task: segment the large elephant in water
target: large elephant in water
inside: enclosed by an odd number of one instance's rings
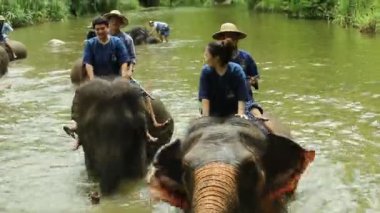
[[[153,100],[153,107],[155,111],[157,120],[161,122],[170,119],[170,122],[164,127],[157,129],[151,125],[152,121],[150,120],[139,88],[122,79],[116,79],[112,81],[100,79],[95,79],[81,85],[77,90],[73,101],[72,116],[77,123],[77,132],[79,140],[83,147],[85,158],[85,164],[89,174],[99,178],[101,193],[106,194],[114,192],[122,179],[135,179],[143,177],[146,172],[148,163],[150,163],[155,153],[159,147],[169,142],[173,133],[174,125],[173,120],[161,101],[157,100]],[[148,142],[146,133],[148,127],[151,135],[159,139],[155,142]]]
[[[314,151],[307,151],[289,138],[273,134],[266,135],[259,129],[257,125],[239,117],[221,118],[202,117],[193,122],[184,139],[172,142],[162,147],[157,153],[153,162],[153,168],[148,178],[153,197],[167,202],[175,206],[182,208],[187,212],[204,213],[226,213],[281,212],[286,209],[282,199],[295,191],[301,175],[308,165],[313,160],[315,155]]]
[[[4,75],[7,71],[8,65],[10,61],[16,60],[23,59],[27,57],[27,51],[25,45],[20,42],[12,40],[7,41],[12,48],[17,57],[18,58],[14,58],[12,52],[4,45],[0,45],[0,77]]]
[[[127,33],[131,36],[133,40],[135,45],[148,44],[156,44],[161,42],[160,39],[157,38],[153,36],[149,35],[149,31],[144,27],[134,27],[129,31],[125,32]]]

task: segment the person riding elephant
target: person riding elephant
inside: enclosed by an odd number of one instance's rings
[[[12,46],[8,43],[8,39],[7,37],[9,32],[13,31],[13,29],[10,25],[10,24],[5,22],[6,20],[4,16],[0,15],[0,30],[1,28],[0,37],[0,45],[9,52],[9,57],[10,61],[11,61],[17,58],[17,56],[13,50]]]
[[[154,143],[148,143],[146,135],[149,116],[146,116],[146,108],[140,88],[125,78],[117,78],[111,81],[105,79],[97,78],[83,84],[77,89],[73,104],[73,117],[77,122],[77,134],[83,148],[86,168],[90,175],[99,178],[100,190],[103,195],[111,194],[117,190],[119,182],[123,179],[138,179],[143,177],[146,173],[147,167],[159,147]],[[160,146],[169,142],[173,133],[173,123],[171,122],[164,130],[160,128]],[[160,113],[161,119],[171,119],[169,112],[162,106]]]
[[[271,128],[270,121],[263,116],[263,108],[255,102],[248,92],[245,73],[240,65],[230,61],[234,50],[234,46],[231,39],[227,39],[222,41],[217,41],[209,43],[205,49],[204,55],[206,64],[202,69],[199,86],[199,100],[201,103],[201,114],[204,116],[211,116],[224,117],[232,115],[237,115],[241,117],[247,117],[253,122],[258,122],[265,132],[270,132]]]
[[[134,62],[135,58],[130,58],[128,54],[127,48],[130,47],[125,45],[122,40],[117,37],[109,35],[108,21],[100,16],[93,21],[93,26],[98,36],[87,41],[84,52],[83,63],[85,67],[87,79],[92,80],[95,76],[100,77],[110,77],[121,76],[124,78],[131,80],[132,83],[139,85],[136,81],[132,79],[133,70],[129,68]],[[170,123],[170,120],[166,120],[162,123],[159,123],[156,118],[153,105],[150,96],[144,91],[146,104],[147,108],[150,113],[153,126],[160,128]],[[64,126],[65,132],[75,138],[75,132],[77,127],[77,123],[75,119],[72,119],[71,124]],[[147,130],[146,134],[149,140],[153,142],[159,140],[159,138],[153,137]],[[74,148],[74,150],[78,149],[80,145],[80,141],[78,140]]]
[[[104,14],[104,17],[109,21],[110,31],[110,35],[115,36],[121,39],[124,44],[125,45],[128,52],[129,57],[129,61],[128,66],[131,73],[132,71],[133,73],[136,62],[136,58],[135,47],[133,41],[133,40],[130,35],[126,34],[126,33],[121,31],[121,28],[126,27],[129,23],[128,18],[123,15],[122,15],[120,11],[116,10],[112,10],[111,12]]]
[[[153,167],[149,172],[147,179],[152,197],[156,200],[160,200],[182,209],[187,213],[207,213],[211,212],[226,213],[271,213],[286,212],[284,200],[294,193],[303,172],[314,159],[316,152],[306,150],[290,139],[276,134],[265,134],[254,123],[239,117],[234,116],[225,118],[219,117],[202,117],[193,121],[183,139],[178,139],[160,148],[152,163]]]
[[[246,51],[242,50],[238,48],[238,41],[247,37],[245,33],[240,31],[235,24],[229,23],[225,23],[221,25],[220,30],[212,35],[212,38],[220,41],[228,38],[232,40],[234,45],[234,50],[233,55],[231,61],[241,65],[246,75],[247,79],[247,86],[249,90],[249,95],[253,97],[253,93],[251,87],[254,87],[257,91],[259,88],[258,80],[260,77],[257,66],[255,61],[250,54]]]

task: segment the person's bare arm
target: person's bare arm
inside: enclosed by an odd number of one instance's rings
[[[128,67],[128,64],[127,63],[123,63],[121,66],[121,75],[122,77],[127,79],[131,79],[132,75],[132,69],[131,71]]]
[[[202,99],[202,116],[209,116],[210,108],[210,101],[207,99]]]
[[[238,101],[238,110],[237,115],[244,115],[245,113],[245,102],[243,101]]]
[[[85,67],[87,75],[89,79],[90,80],[94,79],[94,75],[93,66],[90,64],[85,64]]]

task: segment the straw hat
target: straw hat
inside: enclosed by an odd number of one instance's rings
[[[115,16],[119,18],[120,18],[121,22],[121,23],[123,27],[128,25],[129,22],[127,18],[123,15],[121,13],[119,10],[112,10],[112,11],[103,15],[106,19],[110,19],[111,17]]]
[[[0,16],[0,21],[5,21],[5,17],[1,15]]]
[[[234,33],[238,36],[238,39],[244,39],[247,35],[244,33],[238,30],[238,29],[235,24],[229,23],[225,23],[221,25],[220,30],[220,31],[213,34],[212,38],[216,39],[220,39],[223,35],[223,34],[227,32]]]

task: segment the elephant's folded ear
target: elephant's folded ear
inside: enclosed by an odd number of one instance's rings
[[[155,156],[153,163],[153,167],[149,173],[148,178],[149,187],[151,192],[152,197],[157,200],[161,200],[170,204],[177,207],[185,209],[189,206],[186,198],[186,194],[181,181],[183,170],[182,166],[181,145],[181,141],[177,139],[174,141],[161,147]]]
[[[293,193],[296,189],[299,180],[302,174],[307,167],[314,159],[315,155],[315,151],[310,151],[306,150],[296,143],[290,139],[272,134],[268,135],[268,147],[266,152],[263,158],[263,164],[266,175],[267,180],[266,187],[266,195],[272,199],[276,199],[281,197],[284,195]]]

